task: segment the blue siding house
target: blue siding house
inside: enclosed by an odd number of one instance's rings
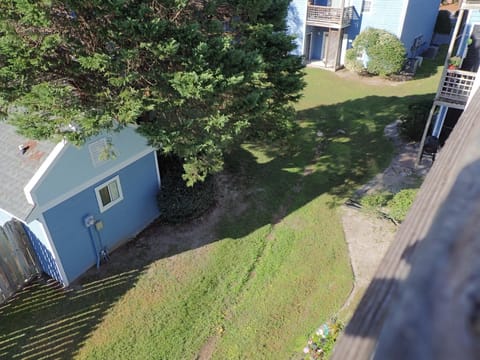
[[[108,253],[141,231],[159,215],[156,198],[160,185],[160,178],[155,150],[147,144],[146,140],[132,128],[128,127],[115,132],[99,135],[80,147],[64,142],[33,141],[20,136],[10,125],[0,122],[0,173],[2,177],[0,184],[0,225],[13,218],[22,221],[45,272],[66,286],[88,269],[108,257]]]
[[[433,31],[440,3],[441,0],[300,0],[293,0],[290,5],[287,21],[289,32],[296,36],[297,47],[295,51],[297,55],[303,55],[306,61],[327,69],[335,70],[343,66],[346,50],[351,47],[354,39],[363,30],[370,27],[386,30],[396,35],[405,45],[409,57],[414,57],[420,54],[429,46]]]
[[[421,160],[423,154],[435,151],[445,143],[464,110],[468,106],[473,94],[480,88],[480,0],[463,0],[460,4],[460,8],[454,31],[445,61],[445,66],[422,137],[417,163]],[[459,66],[449,65],[449,59],[453,56],[461,59]],[[430,149],[432,143],[435,144],[434,149]]]

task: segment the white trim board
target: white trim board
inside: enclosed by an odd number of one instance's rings
[[[403,0],[403,5],[401,13],[401,18],[400,16],[399,23],[397,32],[397,36],[400,40],[402,38],[404,26],[410,0]],[[414,0],[417,1],[419,0]]]
[[[158,183],[159,190],[161,187],[161,177],[159,168],[158,157],[158,151],[154,151],[153,154],[155,161],[156,171]]]
[[[26,197],[29,204],[35,205],[32,195],[33,190],[37,186],[40,181],[49,171],[52,166],[60,156],[64,152],[67,147],[67,141],[63,140],[57,144],[47,157],[40,167],[29,181],[24,188],[24,192]]]

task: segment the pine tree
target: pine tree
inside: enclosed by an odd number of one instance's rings
[[[191,184],[222,168],[224,153],[247,138],[255,140],[282,136],[290,131],[294,123],[293,102],[297,100],[303,87],[301,58],[289,54],[294,46],[291,37],[286,34],[285,21],[289,0],[190,1],[184,0],[90,0],[81,1],[30,0],[8,0],[0,2],[0,111],[22,134],[39,139],[62,137],[79,144],[99,132],[137,123],[141,132],[164,153],[174,153],[184,160],[185,178]]]

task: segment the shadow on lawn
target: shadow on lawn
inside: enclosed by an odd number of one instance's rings
[[[0,307],[0,358],[19,359],[33,359],[72,358],[78,351],[91,332],[98,327],[108,310],[136,283],[139,276],[155,261],[226,238],[241,238],[262,226],[279,222],[286,216],[324,193],[334,195],[332,206],[352,193],[357,187],[387,166],[391,158],[392,146],[382,135],[384,127],[395,119],[412,103],[431,99],[433,95],[398,97],[371,96],[338,104],[299,111],[298,116],[301,127],[293,145],[286,147],[251,145],[248,151],[241,147],[227,158],[227,170],[234,175],[227,178],[241,181],[230,181],[224,184],[222,205],[203,217],[188,224],[175,226],[153,224],[134,240],[112,253],[111,261],[99,269],[92,269],[70,288],[62,289],[54,282],[43,279],[33,282],[8,302]]]

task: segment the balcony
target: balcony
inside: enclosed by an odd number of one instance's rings
[[[480,9],[480,0],[463,0],[461,6],[462,9]]]
[[[352,6],[341,8],[330,7],[326,6],[308,5],[307,8],[307,18],[306,23],[307,25],[334,28],[338,28],[338,29],[347,27],[350,25],[353,15],[353,8]]]
[[[437,101],[450,107],[462,109],[464,108],[467,102],[474,84],[477,73],[459,70],[447,70],[446,74],[436,100]]]

